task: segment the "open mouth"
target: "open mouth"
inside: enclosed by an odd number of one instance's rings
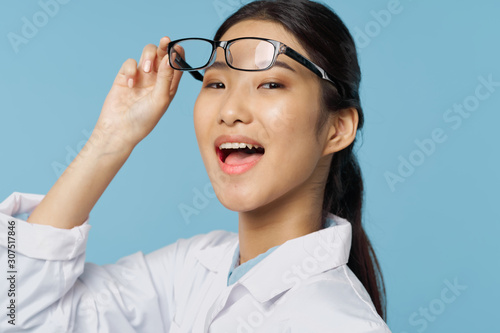
[[[221,162],[230,165],[239,165],[251,163],[256,161],[264,155],[265,151],[263,147],[245,143],[237,143],[234,142],[230,143],[223,143],[217,147],[217,154]]]

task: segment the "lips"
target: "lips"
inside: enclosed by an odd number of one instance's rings
[[[249,170],[255,166],[265,153],[265,150],[262,144],[255,140],[249,137],[241,135],[224,135],[218,137],[215,141],[215,149],[221,169],[226,173],[231,174],[240,174]]]

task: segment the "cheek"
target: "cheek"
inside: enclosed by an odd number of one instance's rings
[[[254,121],[258,123],[258,131],[256,134],[256,140],[258,141],[272,146],[280,141],[277,139],[289,137],[291,133],[295,133],[299,131],[299,123],[302,121],[301,116],[293,105],[293,101],[282,101],[270,102],[266,100],[260,103],[253,103],[252,108],[259,111],[255,113],[255,117]]]
[[[195,133],[197,141],[201,156],[204,161],[207,153],[207,145],[208,139],[209,121],[205,111],[201,106],[204,105],[202,99],[198,98],[195,103],[193,113],[193,121]]]
[[[270,112],[266,128],[270,138],[269,143],[274,146],[273,153],[268,156],[273,156],[274,162],[279,165],[294,165],[300,169],[305,168],[308,173],[319,155],[320,146],[316,138],[316,123],[319,112],[318,106],[314,103],[302,103],[295,101],[295,103],[290,103],[284,104]],[[294,168],[289,168],[290,172],[295,171],[300,171]]]
[[[193,120],[195,132],[197,136],[201,128],[199,127],[202,125],[201,118],[201,113],[200,107],[202,104],[201,98],[199,96],[195,102],[195,103],[193,111]]]
[[[288,101],[287,103],[283,103],[266,112],[265,128],[269,135],[273,137],[272,140],[276,140],[276,138],[285,138],[292,144],[298,144],[303,143],[304,138],[310,139],[314,135],[315,137],[315,125],[318,114],[318,109],[310,103],[305,103],[301,101]]]

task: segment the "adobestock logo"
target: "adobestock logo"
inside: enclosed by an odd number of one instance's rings
[[[454,105],[443,112],[442,118],[447,127],[452,129],[446,130],[445,126],[441,127],[437,127],[432,130],[429,137],[421,139],[415,139],[413,142],[416,147],[408,154],[398,156],[398,164],[394,171],[385,171],[383,176],[391,192],[396,192],[396,184],[403,183],[416,172],[417,169],[424,164],[426,160],[437,151],[439,151],[439,145],[448,140],[448,134],[461,128],[464,120],[469,118],[480,108],[481,104],[492,96],[500,86],[500,81],[493,80],[493,73],[486,76],[478,76],[478,82],[473,93],[463,98],[461,102],[452,104]]]
[[[83,156],[87,153],[92,146],[99,144],[102,139],[101,133],[97,128],[92,131],[82,130],[81,132],[85,138],[80,141],[76,144],[76,149],[74,149],[68,145],[65,148],[67,153],[65,159],[65,163],[54,161],[50,164],[57,178],[59,178],[65,170],[78,155]]]
[[[91,132],[84,129],[81,132],[85,138],[78,142],[75,149],[68,145],[66,145],[65,149],[67,153],[65,157],[65,161],[62,163],[58,161],[54,161],[50,164],[53,170],[56,177],[59,178],[65,170],[77,156],[78,154],[84,147],[90,138],[91,136]]]
[[[193,215],[198,216],[202,210],[208,207],[210,201],[216,197],[212,184],[209,182],[204,185],[202,191],[196,187],[192,189],[193,195],[191,203],[181,203],[177,205],[177,207],[186,225],[191,224],[191,218]]]
[[[428,305],[419,307],[418,311],[411,313],[408,319],[409,325],[416,329],[411,331],[413,332],[424,333],[432,323],[436,322],[441,315],[447,310],[452,303],[456,302],[458,298],[462,295],[465,290],[467,290],[468,286],[459,283],[458,278],[455,277],[452,282],[448,279],[443,281],[444,287],[440,290],[439,296],[429,301]],[[408,333],[406,330],[400,333]]]
[[[91,332],[98,321],[98,309],[104,309],[109,308],[123,298],[123,295],[129,293],[130,288],[134,288],[141,283],[133,269],[141,270],[136,266],[118,271],[113,275],[113,279],[103,279],[102,283],[98,286],[94,286],[92,293],[83,293],[79,301],[78,308],[75,315],[78,327],[73,328],[72,332],[78,333]],[[92,271],[100,268],[95,264],[89,263],[86,269]],[[60,323],[54,320],[55,326],[59,327]],[[145,290],[145,294],[148,292]],[[52,319],[54,316],[50,316]]]
[[[316,246],[309,256],[305,257],[300,264],[294,264],[282,274],[281,278],[282,282],[291,288],[296,289],[309,278],[312,274],[318,270],[320,264],[326,262],[330,259],[332,254],[337,253],[343,249],[343,240],[336,240],[336,236],[332,234],[327,234],[325,238],[319,238]],[[247,318],[238,317],[237,333],[246,333],[261,332],[260,328],[279,306],[284,303],[287,299],[286,297],[280,297],[274,304],[267,308],[261,304],[253,300],[254,311],[250,311],[245,314]],[[286,329],[291,329],[283,326],[279,331],[281,332]],[[278,291],[274,291],[273,294],[278,295]]]
[[[217,196],[214,189],[214,185],[223,184],[227,183],[229,180],[229,176],[215,172],[210,179],[212,179],[203,185],[204,186],[194,187],[192,190],[193,195],[189,203],[182,202],[177,205],[178,210],[181,215],[183,220],[186,225],[189,225],[192,221],[193,216],[198,216],[202,211],[208,207],[213,200],[217,198]]]
[[[373,20],[368,21],[363,28],[356,26],[353,31],[353,37],[355,41],[358,48],[362,49],[366,47],[370,44],[373,39],[380,35],[383,29],[388,27],[392,21],[393,17],[396,15],[401,14],[404,8],[399,0],[390,0],[387,4],[387,8],[379,10],[380,11],[371,10],[370,14],[373,18]]]
[[[39,32],[39,30],[47,25],[51,18],[55,17],[59,13],[60,5],[64,5],[70,2],[72,0],[41,0],[37,2],[41,9],[33,14],[30,19],[24,15],[21,19],[22,23],[20,34],[10,31],[7,36],[12,48],[16,54],[19,52],[19,47],[23,44],[28,44],[30,40],[34,38]]]

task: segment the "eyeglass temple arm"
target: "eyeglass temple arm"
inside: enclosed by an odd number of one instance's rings
[[[289,47],[286,47],[284,54],[299,62],[301,64],[315,73],[315,74],[324,79],[331,82],[336,88],[339,93],[343,94],[343,91],[337,82],[330,78],[330,76],[321,68],[312,62],[305,58],[294,50]]]
[[[181,68],[187,69],[191,69],[192,68],[185,60],[180,57],[176,56],[175,60],[173,60],[181,66]],[[196,79],[200,81],[203,81],[203,75],[198,71],[189,71],[190,74]]]

